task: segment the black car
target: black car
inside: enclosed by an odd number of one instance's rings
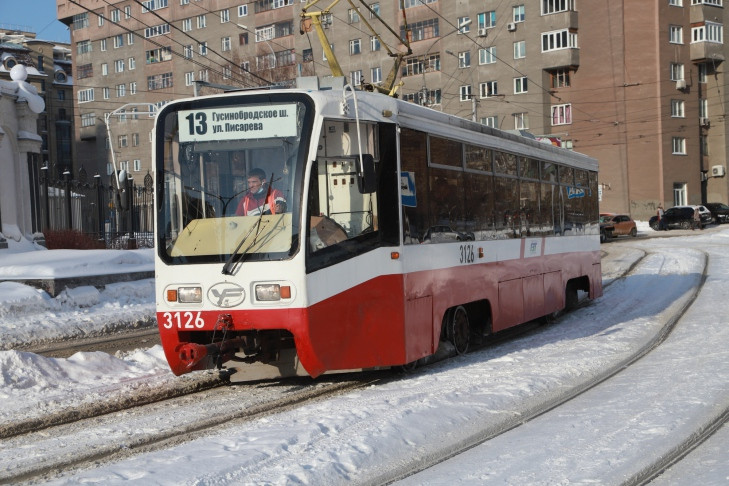
[[[664,229],[670,229],[674,228],[685,229],[690,229],[692,225],[694,212],[693,208],[686,206],[681,206],[677,207],[673,207],[666,210],[663,215],[663,223]],[[657,216],[653,216],[649,221],[650,227],[655,230],[659,230]]]
[[[720,203],[707,203],[705,205],[711,213],[714,219],[718,224],[725,223],[729,223],[729,208],[726,204]]]

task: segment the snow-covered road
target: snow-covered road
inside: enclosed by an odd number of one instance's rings
[[[729,406],[729,320],[724,305],[729,295],[729,229],[689,237],[633,240],[605,245],[610,254],[604,261],[605,281],[613,281],[623,269],[646,254],[631,275],[608,286],[603,297],[556,322],[524,336],[425,368],[401,379],[263,418],[188,443],[58,478],[50,484],[114,484],[130,482],[149,484],[369,484],[403,473],[477,437],[525,415],[542,404],[624,360],[648,342],[701,290],[669,338],[651,353],[606,382],[554,410],[401,482],[408,484],[569,484],[578,483],[619,484],[637,475]],[[99,386],[78,364],[101,365],[112,382],[134,370],[141,377],[140,366],[158,382],[175,381],[158,361],[159,348],[127,356],[102,358],[87,352],[70,360],[42,361],[46,358],[9,351],[0,352],[1,397],[16,404],[14,413],[23,414],[23,406],[63,407],[64,399],[45,400],[44,395],[69,383],[69,404],[85,393],[98,393]],[[729,438],[725,429],[656,481],[661,484],[703,484],[726,484],[729,472],[726,460]],[[39,368],[53,369],[53,379],[34,378],[24,381],[11,359],[23,357]],[[167,417],[158,419],[168,426],[179,411],[171,408]],[[204,402],[192,406],[203,418],[208,412]],[[704,286],[700,287],[705,262],[708,274]],[[24,460],[33,460],[33,448],[29,446]],[[139,427],[155,427],[146,420]],[[4,458],[13,451],[0,449]]]

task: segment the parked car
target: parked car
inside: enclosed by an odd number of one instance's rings
[[[720,203],[707,203],[705,206],[711,213],[714,219],[717,224],[729,223],[729,208],[726,204]]]
[[[627,236],[628,235],[633,237],[637,236],[637,230],[636,223],[628,215],[609,213],[600,213],[600,239],[602,243],[608,239],[623,235]]]
[[[688,229],[692,226],[694,209],[688,206],[678,206],[667,209],[664,213],[663,218],[663,229],[667,230],[672,229]],[[650,227],[655,230],[659,230],[658,220],[657,216],[653,216],[649,221]]]
[[[691,208],[698,208],[700,213],[701,221],[703,225],[710,224],[714,222],[714,218],[710,210],[706,207],[702,205],[692,205]]]
[[[431,242],[436,243],[451,241],[471,241],[475,239],[473,233],[466,233],[457,231],[446,225],[437,225],[429,228],[423,238],[423,243],[427,243]]]

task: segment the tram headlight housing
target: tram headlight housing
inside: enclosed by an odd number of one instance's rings
[[[279,284],[257,284],[255,287],[255,293],[257,301],[279,301],[283,299],[291,299],[291,286],[283,286]]]
[[[179,287],[177,290],[177,301],[180,303],[202,303],[202,287]]]

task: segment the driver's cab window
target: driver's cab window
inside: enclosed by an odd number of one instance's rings
[[[342,243],[366,240],[366,236],[375,233],[379,230],[377,196],[376,192],[361,192],[358,180],[359,154],[370,154],[374,159],[376,168],[379,164],[379,156],[376,124],[359,122],[359,132],[356,122],[340,121],[325,121],[318,142],[317,159],[313,165],[310,180],[308,207],[309,222],[308,249],[310,254],[316,254],[334,246],[342,246]]]

